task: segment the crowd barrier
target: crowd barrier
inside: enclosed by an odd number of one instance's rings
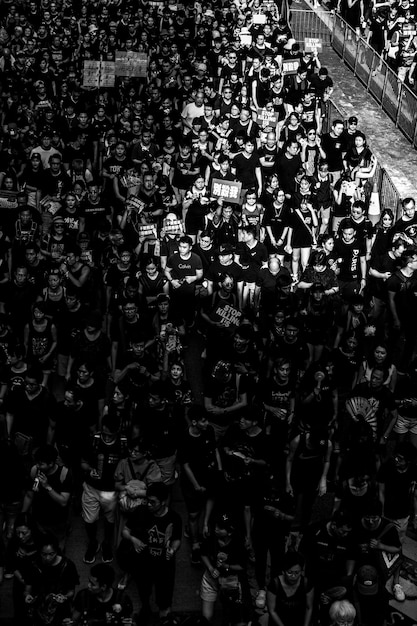
[[[363,38],[357,38],[355,31],[338,15],[321,10],[311,10],[291,9],[291,18],[290,23],[294,37],[302,46],[307,38],[319,39],[322,46],[331,46],[345,62],[363,84],[367,90],[379,103],[396,125],[417,148],[417,96],[405,85],[399,81],[397,76],[385,62],[366,42]],[[386,170],[378,163],[375,175],[368,186],[378,195],[381,210],[389,208],[397,215],[400,209],[401,197]],[[333,101],[329,100],[326,104],[326,112],[322,132],[328,132],[334,119],[345,119],[345,114],[341,112]]]

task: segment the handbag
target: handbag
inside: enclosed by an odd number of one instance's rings
[[[136,474],[130,459],[127,460],[132,479],[125,484],[135,491],[133,495],[126,492],[122,492],[119,497],[119,506],[121,511],[125,513],[129,513],[135,510],[140,506],[145,505],[146,489],[146,483],[141,480],[136,478]],[[143,478],[146,474],[150,464],[149,464],[142,475]]]
[[[221,576],[218,578],[219,584],[219,588],[223,598],[230,602],[235,603],[242,603],[242,591],[240,582],[238,576],[235,574],[225,576]]]

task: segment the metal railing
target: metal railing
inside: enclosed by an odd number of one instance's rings
[[[295,9],[291,7],[290,12],[290,24],[294,39],[304,48],[304,42],[306,38],[312,38],[320,40],[321,45],[331,47],[332,43],[332,35],[334,15],[324,10],[311,10]]]
[[[401,197],[397,189],[385,169],[378,163],[374,177],[369,180],[369,184],[364,187],[367,189],[368,200],[372,191],[378,192],[381,211],[387,208],[391,209],[396,217],[401,215],[400,204],[401,206]],[[336,119],[344,119],[344,115],[332,100],[326,101],[326,108],[322,131],[324,133],[330,131],[332,122]]]
[[[417,149],[417,96],[409,87],[399,80],[397,73],[392,70],[381,56],[374,51],[362,37],[358,37],[354,31],[341,16],[335,15],[333,26],[332,47],[342,58],[355,75],[380,105],[383,111],[392,119],[396,126]]]
[[[290,9],[290,25],[295,39],[303,46],[305,38],[316,38],[321,40],[323,46],[331,46],[344,60],[367,89],[381,105],[383,109],[394,121],[396,126],[417,146],[417,97],[409,88],[398,81],[398,77],[378,54],[361,38],[357,38],[355,31],[338,15],[322,10]],[[400,213],[401,196],[385,169],[378,163],[375,175],[369,182],[368,190],[378,191],[381,209],[390,208],[396,215]],[[344,119],[345,115],[340,111],[333,101],[329,100],[326,104],[326,113],[323,125],[323,133],[329,132],[333,119]]]

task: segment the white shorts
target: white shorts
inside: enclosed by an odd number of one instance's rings
[[[210,602],[216,602],[218,595],[218,585],[217,581],[213,578],[207,570],[206,570],[202,578],[200,588],[200,597],[203,601]]]
[[[97,489],[86,483],[84,483],[82,497],[82,518],[87,523],[94,523],[99,519],[100,511],[103,511],[104,516],[109,523],[115,523],[115,515],[118,499],[118,495],[116,491],[102,491]]]
[[[398,434],[405,434],[409,432],[413,434],[417,434],[417,419],[415,418],[404,417],[399,415],[394,428],[394,432]]]

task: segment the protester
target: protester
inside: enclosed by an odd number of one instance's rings
[[[73,599],[76,575],[58,597],[57,619],[110,621],[132,620],[132,605],[122,591],[134,579],[142,601],[141,624],[151,618],[149,599],[153,586],[162,621],[176,621],[170,612],[176,587],[175,562],[183,531],[176,496],[185,500],[192,565],[206,567],[201,583],[202,615],[212,621],[217,597],[222,599],[223,622],[245,626],[267,602],[271,624],[328,622],[331,602],[343,601],[353,588],[355,609],[365,622],[383,586],[367,567],[380,565],[358,557],[355,541],[370,501],[378,493],[387,521],[402,538],[416,521],[415,498],[405,498],[416,474],[414,453],[402,445],[406,439],[416,448],[416,339],[417,217],[414,197],[406,196],[398,209],[384,197],[380,223],[374,224],[367,215],[377,164],[360,126],[359,111],[342,120],[327,103],[335,86],[318,53],[311,53],[292,36],[288,3],[263,2],[156,6],[151,3],[28,1],[3,3],[0,12],[0,400],[3,482],[0,492],[0,577],[14,574],[15,619],[26,626],[22,598],[25,583],[34,587],[66,559],[53,549],[82,518],[88,541],[85,553],[76,557],[93,565],[101,546],[102,567],[91,569],[90,584]],[[401,69],[399,81],[415,81],[415,36],[406,47],[402,24],[413,25],[407,1],[369,11],[371,43]],[[362,3],[340,3],[350,24],[363,32]],[[330,619],[336,624],[353,618],[344,604],[332,607]],[[116,592],[110,563],[116,551],[124,573]],[[254,560],[256,588],[250,599],[246,561]],[[391,529],[393,554],[400,554],[400,540]],[[41,547],[40,530],[57,535]],[[40,571],[40,581],[28,572],[33,561]],[[104,538],[99,542],[99,517],[104,514]]]

